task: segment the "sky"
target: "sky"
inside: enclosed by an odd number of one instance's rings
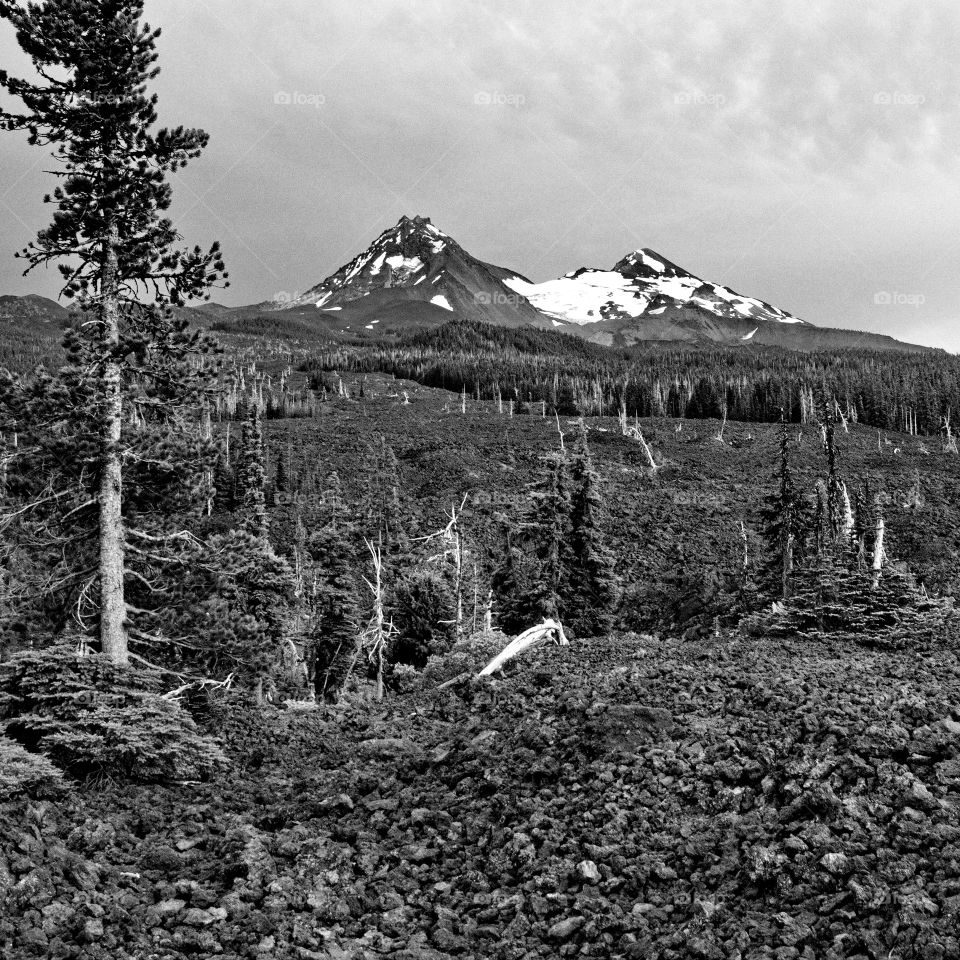
[[[282,0],[146,0],[147,20],[160,28],[160,123],[205,128],[212,138],[204,155],[174,177],[173,219],[189,245],[222,241],[233,284],[214,299],[235,306],[302,292],[346,263],[403,214],[426,216],[475,256],[543,282],[582,266],[608,268],[633,249],[650,247],[699,276],[762,299],[816,324],[867,330],[960,352],[960,57],[960,5],[953,0],[671,0],[474,0]],[[25,276],[13,255],[50,219],[41,198],[51,187],[46,154],[19,134],[0,134],[0,293],[58,295],[54,270]],[[0,23],[0,63],[14,74],[30,74],[8,23]]]

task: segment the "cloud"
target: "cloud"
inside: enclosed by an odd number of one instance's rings
[[[949,0],[880,0],[863,7],[834,0],[775,5],[755,0],[591,0],[489,0],[482,4],[454,4],[433,0],[293,0],[268,6],[247,0],[151,0],[147,13],[163,30],[159,87],[163,121],[201,125],[213,135],[209,151],[177,178],[175,216],[189,240],[223,239],[236,283],[234,299],[252,301],[313,283],[348,259],[401,213],[429,215],[476,254],[541,279],[583,265],[611,265],[629,248],[650,244],[691,269],[778,303],[816,322],[894,324],[893,311],[876,313],[869,290],[890,288],[889,274],[915,259],[918,246],[955,250],[947,223],[960,212],[953,180],[960,141],[960,67],[952,51],[960,10]],[[945,327],[955,307],[949,257],[914,283],[930,287],[923,322]],[[8,254],[25,239],[21,223],[6,219],[0,250],[0,290],[17,285]],[[42,183],[32,174],[17,189],[16,214],[32,226]],[[0,172],[12,179],[27,165],[27,150],[0,137]],[[13,38],[0,30],[0,59],[8,63]],[[887,199],[891,192],[909,197],[909,213]],[[869,289],[854,294],[858,272]],[[838,255],[848,263],[836,278]]]

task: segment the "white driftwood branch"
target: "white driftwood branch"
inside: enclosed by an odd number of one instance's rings
[[[848,539],[852,538],[854,530],[855,522],[851,502],[846,484],[842,481],[840,484],[840,490],[843,503],[843,510],[844,514],[843,529],[844,537]]]
[[[879,511],[879,505],[877,506],[878,514],[876,520],[872,571],[873,587],[876,588],[879,584],[881,576],[883,563],[885,558],[884,541],[885,527],[883,518]]]
[[[184,693],[190,689],[195,687],[199,689],[221,689],[230,690],[233,684],[235,678],[232,672],[224,680],[219,681],[208,678],[202,678],[190,681],[162,695],[161,699],[178,702]]]
[[[848,423],[848,419],[845,415],[838,401],[834,399],[835,410],[841,421],[845,433],[849,433]]]
[[[636,417],[633,425],[628,425],[626,410],[625,406],[621,406],[619,418],[621,433],[624,436],[637,440],[640,444],[645,454],[651,472],[655,472],[658,468],[650,448],[640,428],[638,419]]]
[[[720,443],[725,443],[723,436],[727,422],[728,412],[725,403],[723,411],[723,417],[719,432],[715,439]]]
[[[490,663],[479,672],[478,676],[488,676],[498,670],[508,661],[530,647],[549,639],[561,646],[569,644],[559,620],[547,619],[543,623],[525,631],[511,641]]]

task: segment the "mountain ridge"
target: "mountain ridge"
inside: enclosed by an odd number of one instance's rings
[[[814,325],[764,300],[740,294],[731,288],[699,277],[647,246],[627,253],[609,269],[582,266],[557,278],[535,283],[517,270],[493,264],[473,256],[425,216],[403,216],[357,255],[297,296],[235,307],[212,303],[189,308],[198,325],[229,332],[232,323],[273,316],[280,326],[296,317],[295,327],[314,326],[322,336],[394,337],[407,331],[434,329],[452,319],[476,321],[503,327],[550,329],[580,337],[598,346],[627,348],[652,343],[742,347],[773,346],[801,352],[820,349],[935,350],[881,334]],[[46,338],[68,317],[70,310],[42,296],[0,297],[0,321],[19,319]]]
[[[324,326],[349,333],[434,326],[445,319],[434,307],[458,318],[509,326],[527,325],[561,330],[603,346],[631,346],[649,342],[677,342],[694,344],[783,346],[788,349],[857,348],[922,350],[930,349],[871,332],[819,327],[761,299],[743,295],[727,286],[703,279],[646,246],[626,254],[609,270],[582,266],[558,278],[536,283],[518,271],[479,260],[432,223],[429,217],[405,215],[379,235],[368,248],[296,298],[271,305],[277,312],[314,308],[326,315]]]

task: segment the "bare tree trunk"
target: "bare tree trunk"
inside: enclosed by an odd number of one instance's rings
[[[658,467],[648,444],[638,426],[636,428],[636,437],[640,443],[643,450],[646,456],[651,472],[655,472]]]
[[[845,539],[849,541],[852,537],[854,532],[855,522],[851,503],[848,491],[845,483],[841,482],[840,487],[843,504],[844,517],[843,524],[843,531]]]
[[[112,356],[119,342],[119,306],[116,245],[118,238],[117,225],[111,225],[108,231],[106,256],[101,276],[101,298],[102,346],[105,357],[102,375],[103,396],[101,470],[99,493],[99,546],[100,632],[102,652],[115,664],[125,665],[129,663],[124,586],[125,547],[122,517],[122,470],[120,445],[123,413],[120,363]]]
[[[462,543],[458,515],[454,507],[452,528],[454,537],[456,585],[456,639],[458,643],[463,637],[463,605],[462,572],[463,562]]]
[[[477,634],[477,621],[479,606],[479,592],[478,571],[477,564],[474,562],[474,592],[473,609],[471,635]]]
[[[788,600],[790,595],[791,579],[793,571],[793,555],[794,537],[792,533],[788,532],[784,541],[782,560],[782,600]]]
[[[885,529],[884,521],[878,502],[877,509],[872,569],[873,569],[873,588],[878,587],[880,581],[884,556],[884,548],[883,544]]]
[[[206,469],[203,475],[203,482],[206,502],[205,507],[206,517],[212,516],[214,501],[214,475],[212,469]],[[212,438],[212,424],[209,406],[204,402],[201,424],[201,436],[203,440],[209,442]]]
[[[385,650],[395,631],[392,622],[386,623],[383,605],[382,557],[379,548],[375,547],[369,539],[366,544],[371,556],[374,575],[374,580],[365,580],[373,598],[374,610],[368,625],[361,635],[357,656],[365,649],[374,668],[374,697],[377,702],[382,702],[384,694],[384,686]]]

